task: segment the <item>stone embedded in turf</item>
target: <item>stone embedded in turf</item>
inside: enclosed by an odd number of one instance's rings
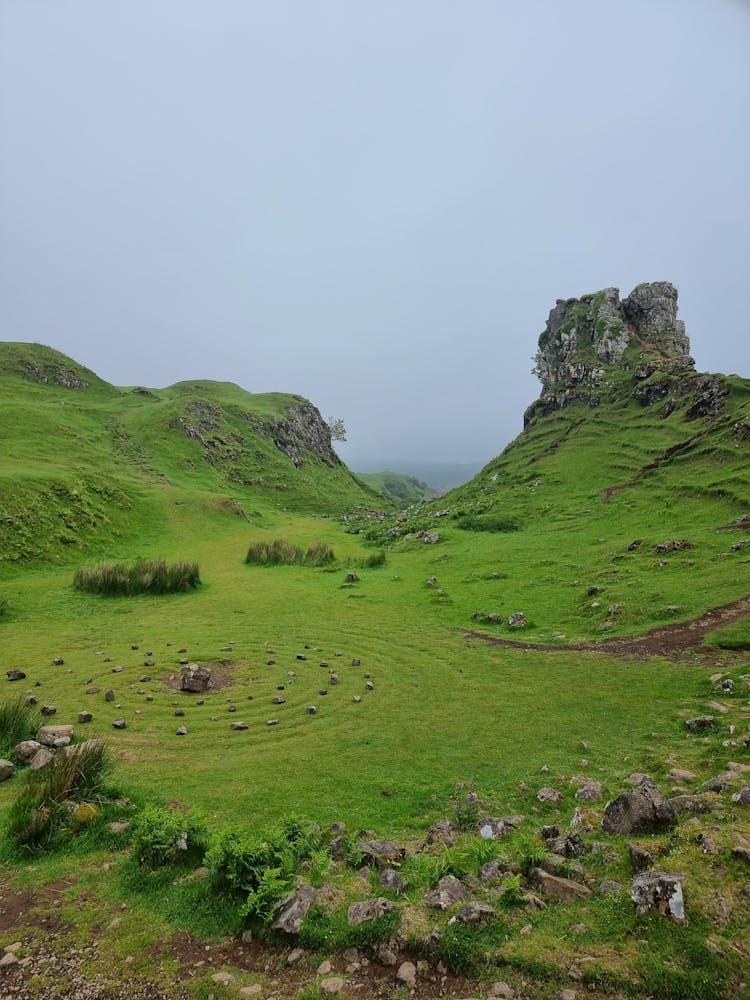
[[[244,722],[239,721],[230,723],[229,729],[235,731],[247,730],[250,727]],[[217,721],[216,717],[212,717],[211,721]]]
[[[16,669],[11,669],[6,672],[6,674],[8,681],[17,681],[25,679],[27,675],[23,671]]]
[[[347,919],[350,926],[357,926],[363,923],[375,920],[394,908],[394,903],[382,897],[352,903],[348,908],[347,913]]]
[[[92,721],[93,717],[92,713],[87,711],[83,711],[78,713],[77,719],[78,723],[88,723]]]
[[[460,881],[453,875],[447,875],[440,879],[436,888],[425,893],[423,898],[426,905],[430,907],[446,910],[456,903],[465,899],[468,894],[466,889]]]
[[[548,873],[541,868],[533,867],[529,873],[529,880],[545,894],[563,901],[569,901],[586,898],[590,895],[590,890],[580,883]]]
[[[181,726],[176,730],[175,735],[179,736],[183,736],[187,735],[187,729],[184,725],[182,726]]]
[[[655,872],[644,872],[634,877],[631,887],[631,899],[635,905],[637,915],[644,916],[652,907],[662,915],[667,915],[677,922],[684,923],[684,906],[682,884],[684,877],[683,873]]]
[[[406,884],[402,876],[394,868],[385,868],[381,873],[380,880],[380,884],[382,888],[392,891],[398,894],[402,893]]]
[[[537,793],[536,797],[540,802],[547,803],[558,803],[562,797],[560,792],[547,786],[543,786]]]
[[[5,759],[0,759],[0,783],[7,780],[14,774],[15,766],[12,762]]]
[[[113,689],[108,689],[104,695],[104,700],[107,702],[113,702],[115,699],[115,693]]]
[[[688,730],[692,732],[698,732],[713,727],[715,723],[715,717],[711,715],[704,715],[686,720],[685,725]]]
[[[180,675],[180,689],[185,692],[202,694],[207,692],[210,686],[212,677],[212,672],[210,668],[193,663],[181,668]]]
[[[273,924],[273,929],[280,930],[288,934],[298,934],[303,920],[311,908],[317,901],[318,896],[316,890],[307,885],[301,885],[291,894],[277,904],[276,911],[276,918]]]
[[[470,901],[459,910],[458,913],[449,920],[449,924],[459,922],[473,927],[497,916],[496,910],[488,904],[480,901]]]
[[[427,844],[441,843],[448,847],[453,846],[456,836],[456,830],[454,825],[450,819],[441,819],[432,824],[427,831],[426,838]]]
[[[127,728],[127,724],[125,718],[120,718],[113,721],[112,724],[113,728],[120,730],[123,730]]]

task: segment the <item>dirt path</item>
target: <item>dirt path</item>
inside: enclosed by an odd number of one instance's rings
[[[659,627],[638,636],[612,637],[575,644],[562,645],[540,644],[504,639],[471,630],[461,630],[464,635],[484,641],[490,644],[508,648],[552,652],[567,652],[572,651],[609,654],[613,656],[644,659],[654,656],[668,656],[681,653],[700,645],[705,636],[716,630],[750,615],[750,595],[714,609],[693,620]],[[716,651],[725,656],[731,654],[725,650]]]

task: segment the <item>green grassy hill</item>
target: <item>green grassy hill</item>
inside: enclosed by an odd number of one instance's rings
[[[400,508],[406,507],[424,500],[431,499],[439,495],[439,491],[415,477],[388,471],[373,473],[355,473],[356,478],[383,497],[389,502]]]
[[[419,996],[485,996],[492,981],[507,980],[519,996],[550,1000],[572,984],[594,1000],[613,995],[723,1000],[740,996],[750,978],[746,843],[750,843],[750,813],[732,794],[747,784],[748,617],[714,615],[710,627],[683,628],[680,648],[635,646],[628,637],[686,621],[750,592],[750,381],[698,374],[684,359],[684,338],[647,330],[632,298],[626,316],[603,294],[565,303],[540,346],[543,392],[519,438],[470,482],[435,501],[388,514],[363,510],[374,498],[307,433],[315,421],[298,396],[251,396],[235,386],[197,381],[162,390],[116,389],[49,349],[7,344],[2,351],[0,633],[4,670],[20,669],[27,677],[4,685],[0,706],[15,692],[55,706],[54,722],[74,724],[76,741],[102,734],[116,760],[113,795],[98,818],[46,852],[14,853],[6,832],[25,779],[22,769],[0,785],[0,892],[5,900],[64,884],[61,924],[100,949],[82,960],[89,973],[128,970],[168,992],[178,982],[192,1000],[219,993],[212,975],[220,964],[236,977],[226,996],[252,984],[263,995],[321,997],[315,970],[326,953],[346,978],[342,996],[372,999],[392,990],[394,970],[372,963],[366,983],[342,953],[354,940],[366,955],[393,923],[354,932],[347,923],[348,904],[383,895],[394,904],[399,956],[424,960]],[[240,954],[238,933],[249,918],[241,896],[218,895],[199,858],[177,859],[154,873],[140,865],[131,841],[141,805],[156,801],[177,811],[200,808],[212,836],[225,825],[241,832],[252,858],[260,833],[294,813],[324,825],[323,844],[295,875],[320,889],[321,909],[310,912],[297,965],[287,966],[290,943],[255,919],[253,947]],[[102,556],[197,561],[202,583],[186,594],[105,597],[73,589],[73,570]],[[611,835],[602,830],[604,808],[645,773],[668,795],[700,793],[700,807],[656,834]],[[652,855],[654,869],[684,873],[687,924],[636,913],[630,900],[632,840]],[[355,845],[331,858],[326,823],[401,839],[408,848],[403,894],[382,886],[377,869],[364,874]],[[542,827],[582,837],[559,869],[586,887],[573,902],[556,901],[525,876],[550,856]],[[443,912],[427,907],[423,893],[449,872],[496,912],[479,928],[449,923],[460,903]],[[327,565],[247,565],[248,544],[280,538],[293,545],[329,544],[337,557]],[[183,659],[212,667],[217,685],[198,699],[175,690]],[[437,818],[467,818],[454,848],[425,844],[425,831]],[[483,815],[513,818],[500,840],[484,840],[470,811],[474,798]],[[36,940],[22,917],[0,930],[0,946]],[[475,981],[427,986],[438,961]],[[502,884],[481,883],[480,866],[495,860],[504,871]],[[585,780],[601,783],[600,801],[581,800],[575,789]],[[694,735],[684,722],[709,711],[716,721]],[[287,888],[269,880],[265,916]],[[169,947],[193,933],[187,959]],[[106,826],[112,820],[132,822],[118,833]],[[520,629],[507,622],[518,611],[526,617]]]
[[[361,504],[383,504],[374,494],[355,480],[333,451],[328,430],[315,407],[302,397],[278,393],[253,395],[232,384],[206,381],[182,382],[165,389],[115,388],[67,357],[42,345],[1,343],[0,352],[0,559],[63,558],[72,550],[103,546],[110,552],[174,517],[178,508],[197,504],[206,516],[262,516],[265,509],[291,508],[332,514]]]

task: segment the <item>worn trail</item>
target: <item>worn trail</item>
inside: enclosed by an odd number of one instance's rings
[[[657,627],[639,636],[613,637],[574,644],[560,645],[530,643],[517,640],[509,640],[470,630],[461,630],[465,636],[485,641],[489,644],[508,648],[552,652],[573,652],[600,653],[614,656],[641,659],[656,656],[668,656],[685,652],[698,646],[707,635],[721,628],[750,615],[750,595],[735,601],[709,611],[694,620]]]

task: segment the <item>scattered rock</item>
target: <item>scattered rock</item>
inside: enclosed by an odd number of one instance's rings
[[[515,612],[508,617],[508,625],[513,628],[525,628],[528,623],[524,612]]]
[[[592,781],[587,781],[578,788],[576,792],[576,799],[583,802],[592,803],[600,801],[602,797],[602,787],[600,782]]]
[[[32,759],[29,766],[33,770],[39,770],[51,763],[54,758],[54,755],[51,750],[44,746],[42,746]]]
[[[15,746],[13,753],[16,758],[23,763],[29,763],[40,749],[42,744],[35,740],[26,740]]]
[[[10,779],[14,772],[15,766],[12,762],[5,759],[0,759],[0,782]]]
[[[692,732],[698,732],[713,727],[715,723],[715,718],[711,715],[703,715],[686,720],[685,725],[688,730]]]
[[[638,787],[619,796],[614,800],[608,803],[605,809],[602,827],[606,833],[616,834],[652,833],[664,831],[675,826],[677,822],[677,813],[672,803],[664,797],[652,780],[646,776],[641,782]]]
[[[405,887],[405,881],[398,871],[392,868],[385,868],[381,873],[380,880],[380,884],[382,888],[392,891],[398,894],[402,893]]]
[[[246,730],[249,728],[247,723],[240,721],[235,722],[231,722],[229,726],[230,730],[237,731]]]
[[[127,728],[127,724],[125,718],[120,718],[113,721],[112,724],[113,728],[120,730],[123,730]]]
[[[21,670],[15,669],[11,669],[6,672],[6,674],[8,681],[19,681],[25,679],[27,675]]]
[[[684,905],[682,889],[682,881],[684,877],[681,873],[653,872],[643,872],[634,877],[631,888],[631,898],[636,908],[636,913],[640,916],[645,915],[651,908],[656,908],[660,914],[670,916],[673,920],[680,922],[684,921]]]
[[[340,977],[330,977],[323,979],[320,983],[320,987],[325,994],[330,995],[339,994],[344,987],[344,979]]]
[[[113,702],[115,699],[115,693],[113,689],[109,689],[105,691],[104,698],[106,702]]]
[[[383,897],[352,903],[349,907],[347,913],[348,922],[350,926],[356,926],[365,922],[375,920],[387,912],[394,908],[394,904]]]
[[[396,981],[410,989],[414,989],[416,985],[417,970],[415,966],[412,962],[406,961],[401,963],[396,974]]]
[[[78,713],[77,718],[78,723],[82,724],[91,722],[93,718],[92,713],[88,711],[83,711]]]
[[[437,888],[424,894],[424,901],[427,906],[446,910],[456,903],[465,899],[468,894],[466,889],[460,881],[452,875],[448,875],[439,880]]]
[[[279,903],[276,909],[276,918],[273,924],[274,929],[281,930],[289,934],[298,934],[302,921],[310,909],[317,901],[317,893],[311,886],[301,885],[294,892]]]
[[[556,803],[560,801],[562,797],[561,793],[558,791],[549,787],[545,786],[538,791],[536,797],[540,802],[547,803]]]
[[[406,855],[405,847],[384,839],[375,839],[357,844],[357,848],[365,855],[375,861],[379,868],[400,866]]]
[[[590,890],[585,886],[569,879],[547,873],[543,869],[534,867],[529,871],[529,879],[534,884],[545,894],[564,901],[568,901],[585,898],[590,895]]]
[[[641,872],[647,870],[653,864],[653,858],[649,851],[639,845],[631,842],[628,847],[631,864],[635,872]]]
[[[624,889],[624,886],[619,882],[612,880],[603,880],[599,887],[599,891],[602,893],[611,893],[618,892]]]
[[[750,785],[746,786],[736,793],[732,795],[732,802],[743,805],[750,806]]]
[[[475,901],[471,901],[463,906],[454,917],[452,917],[449,923],[459,922],[467,925],[475,926],[497,916],[496,910],[491,906],[483,902]]]

